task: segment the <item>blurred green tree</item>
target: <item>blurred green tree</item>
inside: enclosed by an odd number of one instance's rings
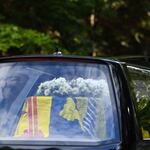
[[[24,29],[20,27],[10,24],[0,24],[0,47],[1,55],[10,55],[27,54],[42,53],[42,51],[46,50],[47,52],[52,53],[52,51],[49,51],[53,49],[54,45],[57,45],[57,40],[53,39],[49,36],[43,33],[38,32],[34,30],[28,29]]]
[[[81,55],[110,55],[133,54],[146,54],[150,53],[150,44],[150,2],[146,0],[91,0],[43,0],[45,1],[37,0],[0,0],[0,6],[1,22],[11,24],[15,24],[24,28],[34,29],[40,32],[43,32],[49,35],[50,37],[58,40],[58,45],[63,49],[64,53],[76,54]],[[46,53],[46,50],[43,51]]]

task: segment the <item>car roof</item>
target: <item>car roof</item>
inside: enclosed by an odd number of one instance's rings
[[[94,61],[95,59],[95,61],[99,60],[107,62],[115,62],[120,63],[122,62],[118,60],[120,59],[116,59],[111,57],[97,57],[87,56],[83,56],[67,55],[16,55],[18,56],[2,57],[0,58],[0,62],[4,62],[17,61],[24,61],[28,60],[26,61],[31,60],[31,61],[34,60],[48,60],[55,59],[60,60],[64,59],[68,60],[66,59],[75,60],[88,60],[86,61],[90,60],[88,61],[92,60]]]
[[[150,68],[150,56],[129,56],[113,57],[103,57],[105,56],[100,57],[84,56],[65,55],[16,55],[18,56],[2,57],[0,58],[0,62],[5,62],[16,61],[37,60],[44,60],[57,59],[61,60],[62,59],[81,60],[81,59],[84,60],[96,60],[94,61],[100,60],[106,62],[116,63],[123,64],[127,63],[128,64],[132,65],[148,67]]]

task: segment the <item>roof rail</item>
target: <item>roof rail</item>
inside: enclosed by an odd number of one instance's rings
[[[134,61],[135,60],[136,61],[140,60],[144,61],[148,62],[146,61],[150,62],[150,56],[123,56],[119,57],[119,60],[124,60],[122,61],[127,60],[128,61],[129,60],[133,60]]]
[[[124,61],[124,62],[136,65],[141,66],[150,67],[150,56],[127,56],[123,57],[120,57],[119,59],[120,61]]]

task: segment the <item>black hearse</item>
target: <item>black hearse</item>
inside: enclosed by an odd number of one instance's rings
[[[150,150],[150,68],[149,57],[129,57],[116,59],[104,58],[82,57],[73,57],[57,55],[52,56],[46,55],[48,56],[19,56],[0,59],[0,149],[28,149],[83,150]]]

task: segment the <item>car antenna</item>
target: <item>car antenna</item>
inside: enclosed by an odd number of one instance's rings
[[[56,48],[55,52],[52,54],[58,56],[62,56],[62,52],[58,50],[60,49]]]

